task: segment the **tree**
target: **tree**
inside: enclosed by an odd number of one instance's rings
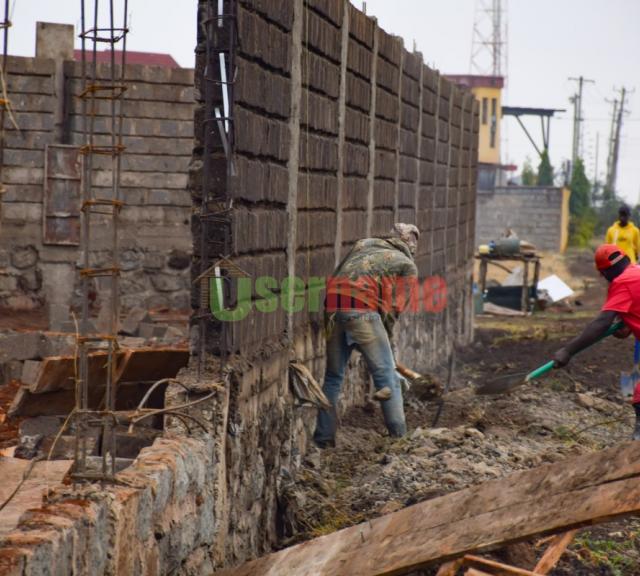
[[[521,176],[522,186],[535,186],[536,184],[537,176],[533,168],[531,161],[529,157],[527,157],[523,165]]]
[[[582,216],[590,206],[591,184],[586,175],[585,170],[584,163],[581,158],[577,158],[574,166],[570,184],[571,193],[570,202],[570,214],[573,216]]]
[[[571,191],[570,202],[570,241],[572,245],[586,247],[593,238],[598,219],[591,205],[591,184],[586,176],[583,159],[578,158],[573,168],[570,186]]]
[[[541,155],[541,159],[538,168],[537,185],[542,186],[552,186],[554,182],[554,171],[549,159],[548,150],[545,149]]]

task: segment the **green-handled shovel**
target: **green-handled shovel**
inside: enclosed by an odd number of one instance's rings
[[[554,361],[552,360],[532,371],[527,373],[523,372],[501,376],[494,379],[484,384],[476,389],[476,394],[489,395],[501,394],[509,392],[514,389],[546,374],[554,368]],[[624,322],[615,322],[594,344],[611,335],[624,327]],[[575,353],[583,352],[588,346]]]

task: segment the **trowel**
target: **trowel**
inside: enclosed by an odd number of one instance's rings
[[[621,390],[624,400],[631,401],[633,397],[636,385],[640,380],[640,372],[639,368],[640,358],[640,340],[636,339],[634,347],[634,363],[632,372],[629,374],[621,372],[620,381]]]
[[[526,384],[550,372],[554,367],[555,362],[552,360],[530,372],[513,373],[498,377],[484,384],[476,389],[476,394],[487,395],[493,395],[507,393],[522,385]],[[623,322],[615,322],[594,344],[613,334],[625,326]],[[578,353],[584,351],[588,346],[576,352]]]

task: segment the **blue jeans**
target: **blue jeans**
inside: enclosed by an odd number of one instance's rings
[[[381,406],[386,426],[391,436],[400,437],[406,434],[406,427],[401,384],[395,368],[395,362],[390,342],[380,315],[376,312],[366,311],[341,311],[334,314],[335,325],[327,344],[327,360],[323,391],[333,406],[331,410],[319,410],[314,440],[318,444],[334,444],[337,425],[336,409],[339,398],[347,364],[353,349],[357,348],[362,354],[373,379],[376,391],[388,386],[392,393],[390,399],[381,401]]]

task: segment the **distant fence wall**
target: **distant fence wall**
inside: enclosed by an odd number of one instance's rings
[[[189,307],[189,274],[191,243],[189,239],[190,197],[186,187],[193,143],[193,70],[131,65],[126,70],[128,87],[124,102],[124,144],[127,148],[122,158],[121,195],[126,204],[121,213],[122,306],[165,306],[184,309]],[[79,246],[47,243],[43,233],[43,204],[45,149],[47,145],[84,145],[80,94],[82,87],[80,63],[65,61],[60,67],[54,59],[10,57],[8,64],[8,92],[19,131],[6,117],[5,124],[7,142],[4,159],[4,178],[6,189],[0,208],[0,306],[21,309],[47,306],[52,328],[69,319],[69,309],[77,304]],[[110,156],[94,157],[94,182],[96,196],[110,197]],[[107,252],[110,241],[110,228],[98,221],[92,238],[94,265],[108,261]],[[95,126],[98,144],[105,144],[110,101],[100,101],[96,111]],[[54,200],[77,213],[80,209],[80,197],[72,195]],[[101,284],[94,285],[96,297],[95,312],[99,311]],[[98,65],[98,79],[108,78],[106,65]],[[69,229],[75,229],[76,242],[80,218]]]
[[[477,225],[476,232],[478,244],[483,244],[501,237],[506,229],[511,229],[521,239],[533,243],[539,250],[552,251],[565,251],[568,242],[569,208],[570,191],[566,188],[542,187],[510,186],[506,187],[498,187],[492,190],[479,190],[477,198]]]

